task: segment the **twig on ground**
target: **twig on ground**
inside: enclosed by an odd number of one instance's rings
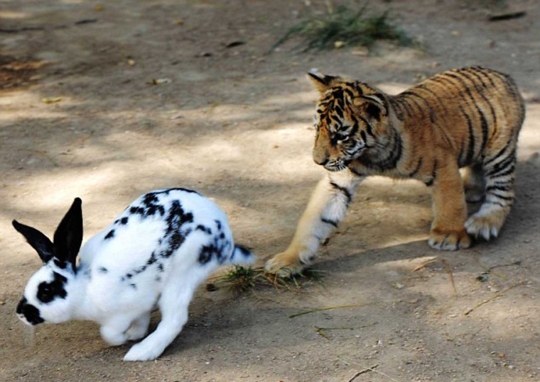
[[[316,332],[321,336],[328,340],[332,339],[324,332],[324,329],[326,328],[322,328],[315,326],[314,328],[315,332]]]
[[[476,263],[484,269],[485,270],[481,274],[476,277],[477,280],[482,281],[482,282],[487,281],[487,275],[492,274],[506,281],[507,277],[501,274],[494,272],[491,271],[496,268],[513,266],[517,265],[521,265],[522,262],[519,260],[511,263],[505,264],[496,265],[489,267],[481,263],[478,259],[474,259]]]
[[[92,19],[85,19],[79,20],[74,23],[76,25],[80,25],[85,24],[94,23],[98,21],[98,19],[94,18]]]
[[[373,326],[378,324],[378,322],[375,322],[370,324],[355,328],[353,327],[322,327],[314,326],[314,330],[320,335],[325,338],[329,340],[331,339],[325,332],[325,331],[338,330],[350,330],[361,329]]]
[[[375,367],[368,368],[356,362],[350,361],[352,362],[349,362],[338,356],[335,356],[343,362],[347,364],[347,365],[354,364],[363,368],[364,369],[371,369],[368,371],[371,371],[383,376],[394,382],[399,382],[399,381],[382,372],[375,370]]]
[[[0,33],[17,33],[21,32],[30,31],[44,30],[46,28],[42,27],[22,27],[20,28],[0,28]]]
[[[416,272],[422,269],[428,265],[437,261],[436,257],[435,259],[430,259],[421,264],[412,270],[412,272]]]
[[[524,281],[514,284],[500,292],[493,296],[477,304],[472,308],[465,312],[464,315],[468,315],[478,308],[500,297],[505,293],[514,288],[525,284],[529,281],[528,280],[524,280]]]
[[[441,259],[441,261],[449,277],[454,293],[454,297],[457,296],[457,293],[454,280],[452,271],[449,264],[445,259]]]
[[[375,371],[374,369],[378,367],[379,365],[377,364],[370,367],[364,369],[358,372],[349,379],[348,382],[352,382],[353,381],[359,376],[363,374],[367,373],[371,371]]]
[[[315,309],[313,310],[305,311],[295,314],[289,316],[289,318],[292,318],[307,314],[323,311],[329,310],[346,308],[355,307],[362,307],[366,306],[373,305],[373,303],[366,303],[362,304],[351,304],[338,306],[334,306]]]
[[[499,21],[512,19],[516,18],[520,18],[526,15],[526,11],[516,11],[518,12],[513,12],[498,14],[492,15],[488,17],[488,21]]]
[[[67,28],[69,25],[56,25],[54,26],[33,26],[14,28],[0,28],[0,33],[17,33],[31,31],[42,31],[48,28],[56,29],[60,29]],[[74,25],[82,25],[87,24],[94,23],[98,21],[98,19],[83,19],[74,22]]]

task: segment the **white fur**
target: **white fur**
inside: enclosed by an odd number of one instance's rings
[[[188,306],[198,285],[221,265],[251,263],[253,256],[235,246],[226,215],[210,200],[188,190],[172,189],[166,194],[166,190],[155,190],[158,200],[155,204],[163,207],[164,214],[157,212],[148,216],[130,212],[130,208],[143,205],[144,195],[136,200],[120,215],[116,221],[88,240],[80,252],[80,260],[75,274],[70,267],[58,267],[53,260],[46,263],[29,281],[24,294],[29,303],[38,308],[41,316],[47,322],[57,323],[73,319],[95,321],[101,325],[100,331],[104,340],[112,345],[120,345],[129,340],[137,340],[146,336],[152,309],[159,308],[162,318],[156,330],[141,342],[133,346],[125,357],[125,361],[143,361],[157,358],[181,331],[188,318]],[[68,297],[45,304],[36,299],[38,284],[53,279],[53,272],[59,273],[68,279],[65,288]],[[172,216],[177,216],[176,227],[184,241],[166,257],[164,256],[171,247],[170,237],[165,234],[171,227],[167,219]],[[217,243],[222,250],[216,252],[207,263],[198,261],[203,250]],[[174,203],[180,203],[183,215],[169,214]],[[190,213],[193,219],[180,224],[182,215],[185,219]],[[127,224],[121,224],[121,218],[128,218]],[[222,260],[218,261],[217,252],[221,254]],[[211,234],[201,227],[212,229]],[[105,238],[113,231],[112,237]]]

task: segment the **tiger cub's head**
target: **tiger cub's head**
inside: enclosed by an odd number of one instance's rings
[[[378,90],[362,82],[346,80],[340,77],[311,73],[307,74],[319,93],[321,97],[317,105],[315,120],[316,126],[316,135],[313,153],[313,158],[315,162],[330,171],[340,171],[345,169],[350,162],[358,158],[370,149],[377,149],[379,139],[378,132],[386,130],[385,127],[388,123],[388,103],[384,94]]]

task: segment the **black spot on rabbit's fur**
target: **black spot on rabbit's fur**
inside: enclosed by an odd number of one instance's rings
[[[229,251],[231,246],[231,242],[225,239],[225,235],[222,233],[217,237],[213,237],[213,243],[208,245],[202,246],[200,251],[198,260],[201,265],[207,264],[214,256],[221,265],[225,260],[225,254]],[[215,220],[218,230],[221,231],[222,227],[221,222]]]
[[[137,288],[136,284],[131,283],[131,284],[128,285],[133,288],[135,290],[137,290]]]
[[[146,265],[149,266],[153,264],[157,261],[157,258],[154,252],[151,255],[150,259],[148,260]]]
[[[49,282],[43,282],[39,284],[38,289],[37,296],[38,300],[44,303],[50,302],[57,298],[64,298],[68,295],[64,288],[64,284],[68,281],[65,277],[55,272],[53,272],[54,277],[53,281]]]
[[[123,217],[123,218],[119,220],[120,224],[125,225],[128,223],[129,218],[127,217]]]
[[[165,210],[163,205],[159,204],[159,199],[156,195],[159,193],[149,193],[144,196],[144,197],[142,202],[146,209],[145,213],[146,215],[144,216],[152,216],[158,213],[162,216],[165,214]]]
[[[193,214],[190,212],[186,213],[182,207],[180,202],[178,200],[174,200],[169,211],[169,214],[166,220],[167,224],[167,228],[166,235],[167,235],[174,231],[179,231],[184,224],[193,222]]]
[[[144,209],[140,207],[139,207],[134,206],[130,208],[129,212],[132,214],[139,214],[143,216],[144,216]]]
[[[196,230],[199,230],[209,235],[213,234],[212,233],[212,230],[210,228],[203,225],[198,225],[196,228]]]
[[[162,263],[159,263],[157,267],[157,269],[159,272],[163,272],[164,271],[164,267]]]
[[[242,256],[246,257],[250,257],[251,255],[251,251],[247,248],[241,245],[238,245],[238,243],[235,247],[236,250],[238,250]],[[233,257],[235,253],[236,254],[237,251],[233,251]],[[232,257],[231,258],[232,260]]]
[[[212,245],[208,246],[203,246],[200,251],[198,260],[201,265],[204,265],[211,261],[213,256],[217,253],[217,248]]]
[[[147,267],[148,266],[144,265],[134,270],[134,274],[136,275],[141,273],[145,271]]]
[[[196,191],[190,189],[182,188],[169,188],[159,191],[153,193],[156,194],[164,194],[168,195],[171,191],[181,191],[189,193],[194,193],[198,195],[200,195],[200,193]]]
[[[44,322],[43,318],[40,316],[40,312],[36,307],[32,305],[27,303],[27,299],[23,297],[18,304],[16,309],[16,313],[24,316],[27,321],[32,325],[36,325]]]
[[[104,267],[99,267],[98,269],[99,273],[105,274],[108,273],[108,269]]]
[[[114,229],[110,231],[109,232],[104,238],[104,240],[107,240],[113,238],[115,233],[115,230]]]
[[[193,214],[190,212],[185,212],[178,200],[175,200],[170,207],[166,221],[167,225],[162,243],[165,247],[159,256],[166,257],[170,257],[183,243],[186,237],[191,233],[192,229],[188,227],[183,227],[186,225],[193,222]]]
[[[159,199],[158,195],[163,193],[164,194],[168,194],[171,190],[166,190],[158,192],[153,192],[145,194],[142,199],[142,206],[134,206],[130,207],[129,214],[140,215],[144,218],[158,214],[161,216],[165,216],[165,207],[159,203]],[[120,221],[122,225],[127,223],[127,218],[124,218]]]

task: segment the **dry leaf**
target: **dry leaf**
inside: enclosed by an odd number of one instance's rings
[[[171,79],[165,78],[161,78],[163,79],[152,79],[151,82],[152,85],[159,85],[168,84],[172,82]]]
[[[358,56],[368,56],[369,54],[369,49],[366,47],[362,47],[364,48],[358,48],[352,51],[351,54]]]
[[[62,97],[46,97],[48,98],[44,98],[41,100],[43,103],[50,104],[60,102],[62,99]]]
[[[127,59],[127,64],[130,66],[134,66],[136,64],[135,60],[129,59],[128,61]]]
[[[104,7],[101,5],[97,5],[94,7],[94,11],[99,12],[104,10]]]
[[[334,43],[334,47],[335,49],[339,49],[343,47],[345,44],[345,42],[343,41],[335,41]]]

